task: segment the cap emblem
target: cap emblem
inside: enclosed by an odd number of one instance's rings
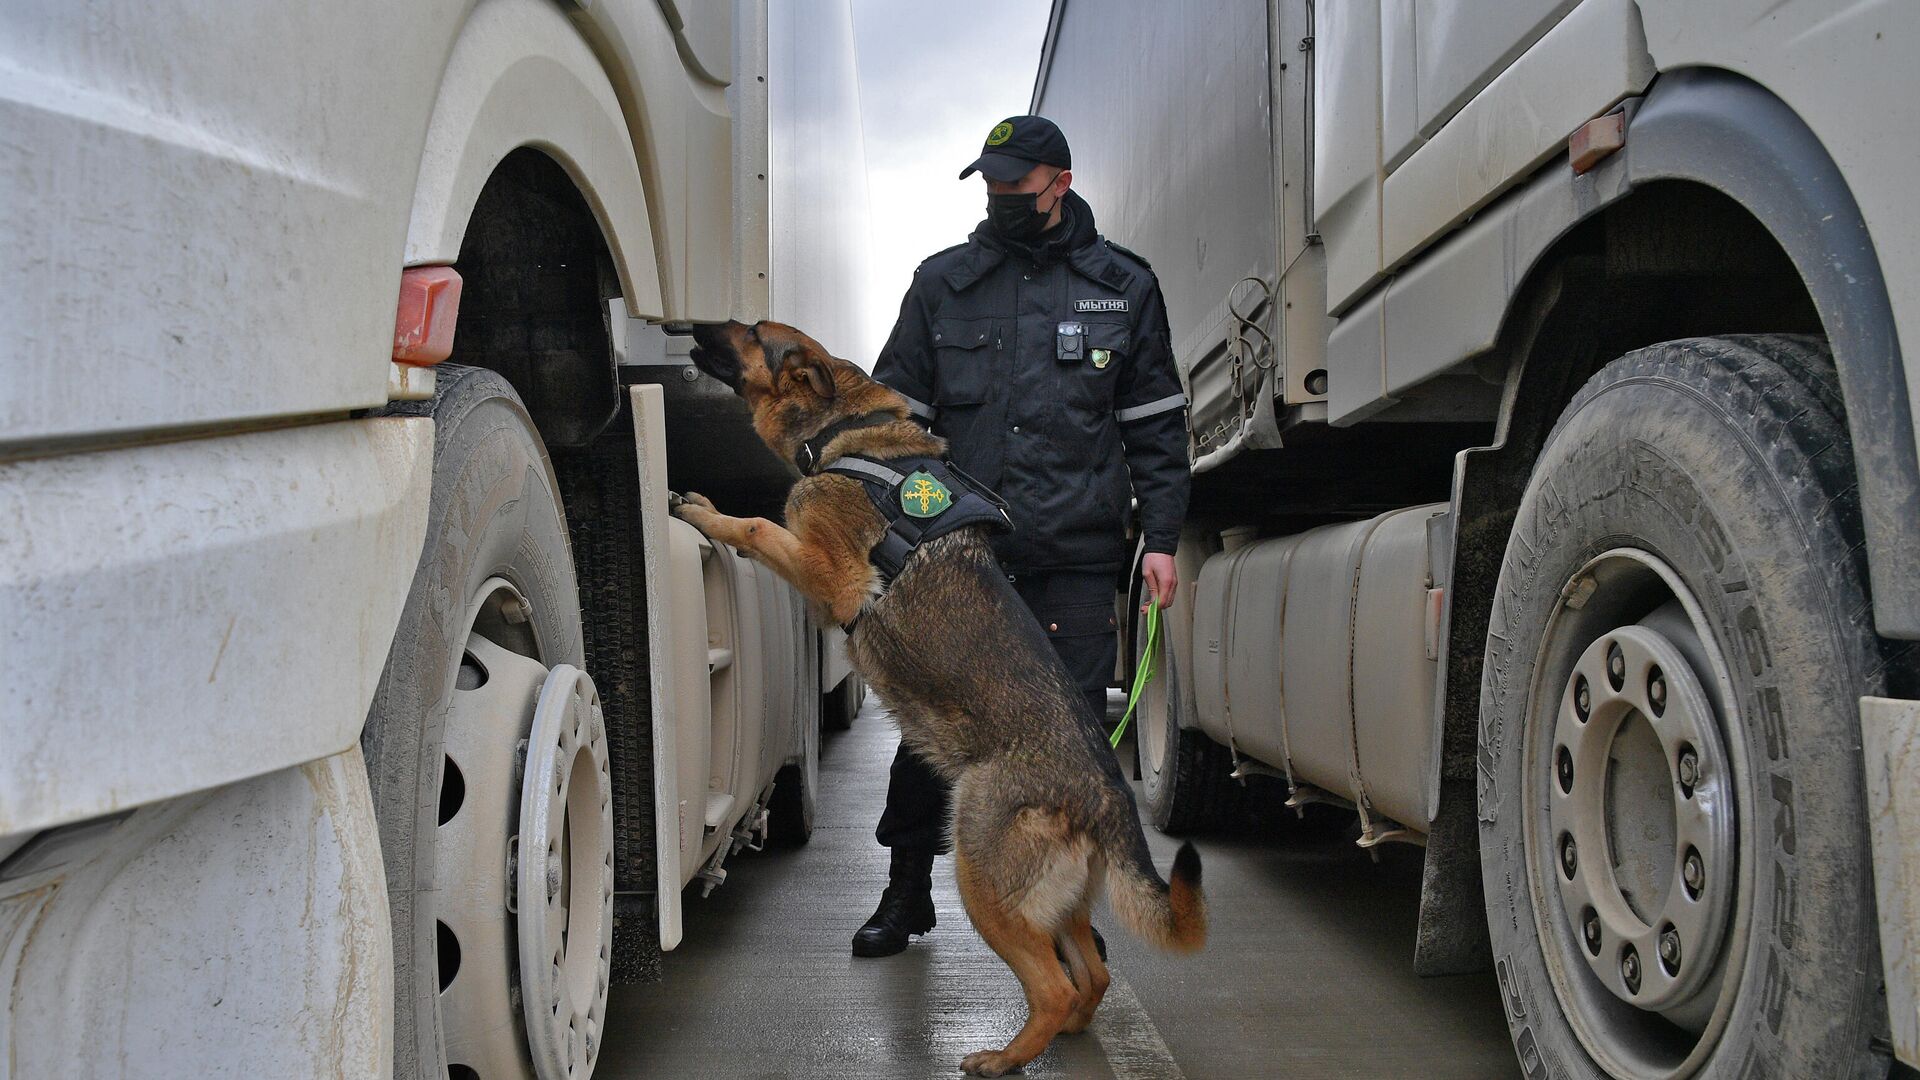
[[[1009,122],[1003,121],[994,127],[987,138],[986,144],[990,146],[999,146],[1007,142],[1012,136],[1014,132],[1013,125]]]

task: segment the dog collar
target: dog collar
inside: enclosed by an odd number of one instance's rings
[[[811,438],[804,441],[794,455],[794,464],[803,475],[812,475],[823,463],[822,453],[832,440],[849,431],[882,425],[900,418],[891,411],[881,410],[835,421]]]

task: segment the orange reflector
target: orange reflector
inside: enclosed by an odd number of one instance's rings
[[[450,357],[455,333],[462,281],[457,271],[447,265],[409,268],[403,272],[397,307],[392,360],[422,366],[435,364]]]
[[[1594,119],[1575,131],[1569,139],[1570,164],[1575,174],[1582,174],[1594,167],[1601,160],[1624,147],[1624,114],[1615,112]]]

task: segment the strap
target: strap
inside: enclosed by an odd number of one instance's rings
[[[837,459],[826,467],[824,471],[851,474],[867,477],[892,487],[904,483],[906,476],[873,460],[858,456],[848,455]]]
[[[905,399],[911,415],[929,421],[933,420],[936,414],[935,408],[901,392],[901,397]]]
[[[840,420],[828,425],[813,437],[803,442],[795,454],[794,463],[802,474],[811,475],[822,462],[821,454],[829,443],[843,433],[863,428],[878,426],[898,419],[896,414],[884,411],[876,411]]]
[[[1186,406],[1188,401],[1183,393],[1176,393],[1154,401],[1118,410],[1114,415],[1117,422],[1124,424],[1143,419]]]
[[[1135,674],[1126,709],[1121,719],[1109,737],[1109,745],[1117,749],[1146,688],[1156,674],[1156,659],[1158,650],[1160,606],[1157,599],[1150,597],[1148,602],[1147,619],[1147,636],[1142,658]]]

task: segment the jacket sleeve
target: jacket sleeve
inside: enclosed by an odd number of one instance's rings
[[[1135,325],[1135,350],[1116,387],[1115,418],[1120,427],[1133,488],[1140,503],[1146,552],[1174,553],[1188,505],[1191,474],[1188,452],[1187,406],[1173,354],[1164,303],[1157,282],[1149,288]]]
[[[876,361],[873,376],[877,381],[903,395],[916,418],[930,425],[935,417],[935,409],[929,403],[934,396],[933,359],[930,338],[930,316],[926,302],[924,277],[917,271],[903,299],[898,319]]]

